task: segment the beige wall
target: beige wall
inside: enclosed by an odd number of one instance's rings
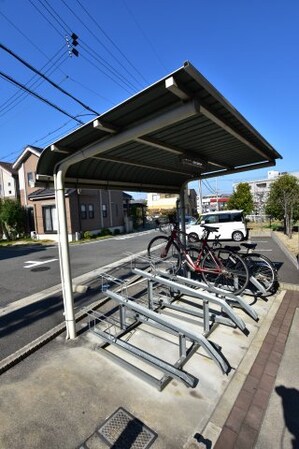
[[[124,224],[123,205],[123,200],[122,191],[118,191],[86,189],[73,189],[66,198],[66,210],[68,233],[73,238],[76,232],[84,233],[86,230],[97,234],[103,228],[122,228]],[[26,207],[32,207],[34,211],[35,232],[44,239],[48,236],[56,240],[55,233],[46,234],[44,229],[43,206],[55,205],[55,198],[45,199],[40,199],[32,201],[28,199],[28,195],[40,189],[32,186],[28,182],[28,173],[31,172],[35,175],[38,158],[35,154],[31,154],[22,164],[19,170],[21,204]],[[81,205],[85,205],[87,214],[86,218],[81,217]],[[89,206],[93,205],[94,217],[89,217]],[[107,217],[103,217],[103,206],[106,206]]]

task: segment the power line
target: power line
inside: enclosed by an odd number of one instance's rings
[[[162,68],[168,71],[164,63],[160,57],[151,41],[137,21],[137,20],[131,9],[128,6],[125,0],[123,0],[123,3],[128,12],[131,16],[136,25],[146,41],[147,41],[152,50],[160,64],[161,64]]]
[[[51,84],[54,87],[75,101],[87,110],[94,113],[95,115],[99,115],[99,113],[83,103],[82,101],[78,99],[68,92],[62,88],[42,73],[38,70],[33,67],[33,66],[17,55],[11,50],[7,48],[7,47],[0,43],[0,48],[1,48],[19,61],[28,68],[41,77]]]
[[[28,0],[30,3],[39,13],[49,24],[58,34],[64,38],[64,36],[53,24],[43,13],[34,3],[32,0]]]
[[[50,62],[54,65],[56,64],[54,61],[50,60],[47,54],[41,49],[19,28],[5,15],[4,15],[2,11],[0,11],[0,15],[16,30],[37,50],[40,53]],[[94,94],[98,96],[106,101],[108,101],[114,104],[111,100],[106,98],[100,94],[94,91],[92,91],[86,86],[67,74],[58,66],[56,66],[58,70],[62,73],[69,79],[75,83],[79,84],[79,85],[85,89],[90,91]]]
[[[76,1],[94,24],[102,33],[111,44],[121,55],[126,61],[138,74],[143,80],[147,85],[149,83],[148,82],[144,77],[142,73],[136,68],[122,51],[109,36],[94,18],[89,12],[82,4],[79,0],[76,0]],[[138,82],[137,80],[131,72],[130,74],[127,70],[119,60],[112,54],[111,53],[103,43],[97,38],[97,39],[101,44],[108,52],[126,71]],[[66,3],[65,0],[61,0],[65,5],[68,9],[70,9]],[[85,26],[82,21],[83,20],[79,19],[84,26]]]
[[[97,58],[99,63],[104,66],[112,76],[108,73],[104,71],[99,67],[94,64],[95,68],[108,77],[122,88],[124,88],[123,85],[116,81],[115,78],[118,78],[119,81],[127,86],[131,89],[133,87],[133,92],[139,89],[128,80],[130,79],[124,77],[120,72],[107,61],[106,61],[98,54],[91,48],[91,53],[84,47],[84,43],[81,39],[81,49],[83,47],[86,52],[91,54],[92,57]],[[101,41],[73,10],[74,9],[70,8],[64,0],[61,0],[67,9],[72,13],[82,26],[86,28],[88,32],[92,34],[95,39],[102,45],[109,54],[112,57],[121,65],[126,72],[140,84],[137,79],[133,74],[129,72],[119,59],[114,56],[105,44]],[[53,7],[49,3],[47,0],[37,0],[47,12],[51,16],[52,20],[54,19],[62,29],[66,33],[70,33],[70,28]],[[44,13],[30,0],[30,2],[37,10],[42,16],[55,30],[60,36],[61,34],[57,27],[53,25],[52,21],[48,19]],[[93,19],[81,4],[80,5],[84,11]],[[106,36],[112,42],[108,35],[101,29],[101,30]],[[86,43],[85,47],[90,48]],[[128,93],[132,94],[132,90]],[[126,88],[124,89],[128,92]]]
[[[0,105],[0,112],[2,116],[14,108],[24,100],[29,94],[23,91],[21,91],[13,94]],[[42,84],[45,80],[40,80],[37,75],[33,75],[30,79],[25,85],[30,88],[37,87]],[[56,69],[57,71],[57,67],[55,64],[54,67],[50,67],[44,72],[51,75]],[[53,60],[49,61],[40,69],[42,70]],[[64,55],[60,55],[56,63],[61,60]],[[58,55],[61,52],[61,48],[55,55],[52,59]]]
[[[126,72],[130,76],[140,85],[140,83],[134,75],[126,69],[126,68],[122,63],[110,50],[86,24],[82,20],[67,4],[64,0],[60,0],[65,6],[79,22],[97,41],[107,52]],[[85,42],[85,46],[89,48],[92,52],[94,57],[95,53],[101,59],[101,63],[110,67],[107,69],[124,82],[123,81],[124,77],[122,74],[107,61],[106,61],[87,44]],[[84,7],[80,3],[80,5],[86,13],[96,24],[98,26],[97,22],[95,22],[93,18]],[[126,84],[130,83],[134,89],[138,90],[126,77]],[[84,41],[81,39],[81,45],[84,45]]]
[[[108,68],[107,67],[105,62],[103,62],[102,58],[87,49],[84,48],[84,50],[87,54],[93,58],[100,64],[107,68],[108,72],[112,73],[111,74],[111,75],[100,68],[100,67],[93,63],[94,66],[106,76],[111,80],[117,84],[131,95],[132,93],[136,91],[136,90],[132,84],[123,79],[119,74],[115,73]],[[89,59],[81,53],[81,57],[91,63],[90,59]],[[118,79],[114,79],[113,77],[114,76]],[[127,86],[130,90],[128,92]],[[123,85],[121,84],[119,83],[123,83]]]
[[[57,110],[83,125],[85,123],[68,113],[58,106],[41,96],[29,89],[24,85],[13,79],[13,78],[1,71],[0,72],[0,76],[4,79],[24,90],[28,92],[33,96],[37,98]]]

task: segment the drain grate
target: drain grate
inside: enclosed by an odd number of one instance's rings
[[[97,431],[101,437],[110,448],[117,449],[149,449],[157,437],[157,434],[150,429],[142,422],[124,409],[121,407],[113,413]]]

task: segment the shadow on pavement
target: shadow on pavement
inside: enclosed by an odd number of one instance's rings
[[[9,259],[16,257],[24,256],[28,254],[44,251],[49,247],[45,245],[37,245],[39,246],[34,245],[36,246],[25,246],[1,247],[0,250],[0,260]]]
[[[292,440],[292,449],[299,449],[299,427],[298,423],[299,415],[299,391],[294,388],[288,388],[282,385],[275,388],[276,393],[281,397],[283,409],[285,424],[288,430],[294,437]],[[281,443],[281,447],[283,447],[283,440]]]

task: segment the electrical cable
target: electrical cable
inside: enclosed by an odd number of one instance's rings
[[[64,36],[52,23],[40,10],[34,3],[32,0],[28,0],[30,3],[49,24],[58,34],[64,38]]]
[[[64,32],[70,35],[71,33],[70,29],[64,20],[60,17],[52,6],[45,0],[44,1],[50,7],[46,7],[42,0],[37,0],[46,10],[54,19],[54,16],[56,21],[60,26]],[[74,12],[63,0],[61,0],[64,4],[69,10],[86,29],[98,40],[100,44],[104,46],[111,57],[112,55],[110,50],[101,42],[97,38],[97,36],[92,33],[89,27],[86,26],[82,21],[80,17],[76,14]],[[34,4],[32,0],[28,0],[37,10],[48,23],[51,24],[58,34],[61,36],[63,35],[60,32],[52,23],[40,9]],[[106,67],[110,72],[113,71],[114,77],[117,70],[110,65],[106,60],[103,64],[109,64],[111,68]],[[118,71],[118,77],[124,84],[124,77]],[[109,77],[109,75],[102,71],[99,67],[95,66],[97,69]],[[92,49],[93,57],[96,52]],[[138,90],[134,85],[134,92]],[[118,83],[117,83],[122,89],[124,87]],[[113,78],[109,78],[113,81],[116,82]],[[81,39],[81,46],[83,42]],[[128,79],[127,81],[132,85]],[[52,12],[48,9],[51,8]],[[129,90],[125,89],[127,92]],[[129,92],[130,94],[133,92]],[[102,59],[104,62],[103,58]]]
[[[128,12],[131,16],[137,27],[151,48],[157,59],[161,65],[163,69],[167,72],[168,70],[156,50],[154,46],[149,38],[145,33],[143,28],[139,25],[135,16],[132,11],[128,6],[125,0],[123,0],[123,3]],[[80,0],[76,0],[78,1]]]
[[[65,115],[66,115],[79,123],[83,125],[85,123],[68,113],[58,106],[41,96],[29,89],[24,85],[13,79],[13,78],[1,71],[0,72],[0,76],[4,79],[15,85],[16,85],[20,88],[25,90],[35,97],[59,111]]]
[[[75,101],[87,110],[94,113],[95,115],[99,115],[99,113],[83,103],[82,101],[78,99],[68,92],[59,86],[54,82],[38,70],[36,69],[22,58],[14,53],[13,51],[9,49],[1,43],[0,44],[0,48],[1,48],[5,51],[11,55],[28,68],[43,78],[54,87],[64,94],[66,95]]]
[[[24,33],[5,15],[4,15],[2,11],[0,11],[0,15],[16,30],[38,51],[40,53],[49,61],[50,61],[47,54],[41,49]],[[111,104],[115,104],[115,103],[98,93],[92,90],[74,78],[65,73],[58,65],[57,69],[73,82],[76,83],[85,89],[88,90],[94,94],[98,96],[104,100],[110,102]],[[57,64],[53,61],[51,61],[53,65]]]
[[[121,55],[126,61],[138,74],[146,84],[149,84],[147,80],[145,79],[143,75],[130,61],[127,57],[115,43],[104,30],[89,12],[82,4],[79,0],[76,0],[76,1],[87,15],[89,18],[102,33],[106,38],[112,45]],[[111,55],[121,66],[128,73],[135,79],[135,81],[139,82],[132,73],[128,72],[124,65],[119,60],[119,59],[115,57],[107,47],[96,37],[97,41],[105,48],[109,55]],[[82,24],[82,25],[86,27],[82,21],[82,19],[78,18],[78,16],[74,14],[74,13],[71,9],[71,11],[77,18]],[[69,6],[66,4],[65,0],[61,0],[66,7],[70,10]],[[91,32],[89,28],[87,28],[90,32]],[[92,33],[94,37],[96,36]]]
[[[4,115],[13,109],[26,99],[29,94],[23,91],[18,91],[12,95],[5,101],[0,105],[0,113],[2,117]],[[37,75],[33,75],[25,85],[27,87],[31,88],[40,86],[45,80],[39,78]],[[44,73],[47,74],[51,74],[58,69],[56,65],[47,69]],[[43,70],[49,63],[48,61],[40,70]],[[59,60],[66,57],[64,55],[60,55]]]
[[[124,87],[118,82],[121,82],[125,85],[130,89],[131,89],[129,93],[131,94],[133,92],[135,93],[137,89],[129,82],[125,80],[119,75],[113,71],[113,72],[106,67],[106,63],[102,61],[104,60],[98,55],[96,56],[93,52],[86,49],[83,44],[84,51],[102,65],[104,65],[112,74],[112,75],[116,77],[119,81],[117,82],[112,76],[108,74],[100,68],[96,66],[101,72],[114,82],[118,84],[120,87]],[[86,56],[84,57],[81,51],[81,54],[82,58],[90,62],[90,61]],[[129,91],[126,88],[127,92]]]

